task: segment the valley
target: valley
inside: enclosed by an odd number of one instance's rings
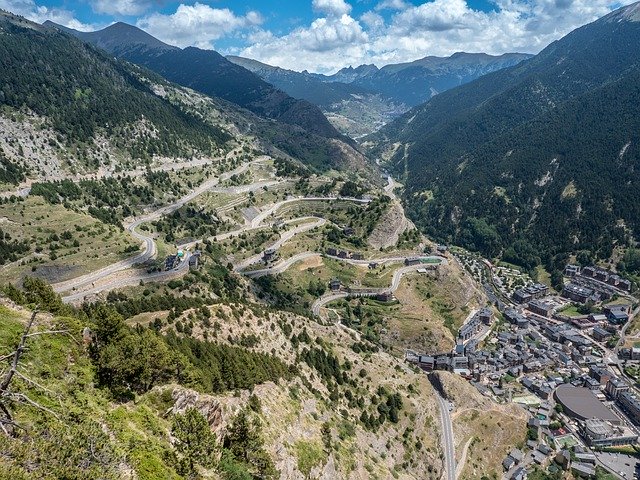
[[[276,33],[260,30],[272,20],[252,11],[244,17],[205,4],[181,5],[174,17],[156,12],[130,25],[101,11],[112,22],[87,25],[55,16],[36,22],[0,9],[0,479],[252,480],[303,479],[556,480],[635,478],[640,474],[640,251],[637,244],[640,3],[620,7],[550,43],[537,54],[446,53],[405,61],[386,50],[387,65],[344,66],[325,74],[293,71],[241,56],[253,50],[232,48],[223,56],[210,43],[160,35],[154,21],[178,21],[181,14],[224,14],[238,32],[220,41],[269,42]],[[373,39],[375,29],[399,29],[407,2],[383,2],[357,20],[350,15],[365,6],[313,0],[314,30],[339,25],[339,31],[305,38],[333,42],[361,20]],[[438,23],[428,27],[442,35],[464,28]],[[497,5],[490,15],[479,8],[470,16],[499,15],[508,5]],[[328,46],[313,51],[326,69]],[[414,7],[424,16],[439,1]],[[300,27],[290,31],[292,41],[305,31]]]

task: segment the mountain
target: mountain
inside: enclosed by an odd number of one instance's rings
[[[4,137],[1,145],[7,155],[24,164],[30,156],[48,157],[39,168],[53,168],[54,164],[71,163],[76,161],[95,168],[103,156],[112,159],[123,155],[135,158],[149,158],[155,155],[192,157],[213,154],[231,137],[216,126],[208,125],[178,109],[156,95],[142,83],[130,67],[68,35],[54,31],[0,10],[0,99],[2,128],[11,138]],[[43,153],[31,155],[27,150],[26,143],[39,143]],[[11,153],[23,139],[25,147]],[[28,121],[34,122],[34,132],[29,130]],[[112,155],[107,155],[104,145],[109,147]]]
[[[387,65],[380,70],[374,65],[362,65],[356,68],[348,67],[331,76],[294,71],[268,65],[251,59],[229,56],[229,60],[244,67],[293,97],[306,100],[320,107],[332,124],[340,131],[354,138],[362,137],[377,130],[412,107],[426,101],[434,95],[477,78],[493,71],[514,65],[531,56],[524,54],[507,54],[496,57],[484,54],[457,53],[445,58],[431,56],[409,63]]]
[[[311,75],[268,65],[255,60],[234,56],[227,56],[228,60],[249,70],[256,74],[266,81],[295,98],[304,99],[324,109],[329,108],[332,104],[353,98],[355,96],[371,95],[373,92],[358,86],[339,82],[324,82]]]
[[[259,115],[303,128],[309,132],[328,138],[337,138],[341,137],[316,106],[306,101],[294,99],[246,69],[229,61],[215,51],[190,47],[183,49],[167,45],[134,26],[122,23],[117,23],[102,30],[94,32],[81,32],[64,29],[86,42],[97,46],[118,57],[150,69],[170,81],[204,93],[230,101]],[[49,21],[49,26],[55,26]]]
[[[439,93],[471,81],[492,72],[515,65],[532,56],[527,54],[509,53],[498,56],[493,56],[482,53],[468,53],[460,52],[447,57],[428,56],[413,62],[387,65],[379,69],[374,65],[363,65],[356,68],[348,67],[331,76],[315,75],[318,79],[327,82],[337,82],[348,83],[386,96],[398,103],[403,103],[411,107],[422,103]]]
[[[229,60],[253,72],[266,81],[295,98],[304,99],[318,106],[333,125],[341,132],[353,138],[357,138],[373,132],[382,126],[406,111],[408,107],[403,104],[399,104],[386,96],[354,84],[339,82],[328,82],[318,76],[303,72],[298,72],[268,65],[254,60],[240,57],[228,56]]]
[[[542,259],[554,271],[553,256],[584,250],[603,258],[609,258],[615,245],[633,243],[640,229],[640,205],[636,200],[640,193],[640,4],[636,3],[580,28],[545,48],[540,54],[513,67],[489,74],[471,83],[445,92],[409,112],[382,130],[378,138],[370,138],[374,152],[386,158],[395,171],[404,175],[406,180],[405,199],[414,220],[434,237],[479,250],[490,256],[502,255],[511,261],[531,267]]]

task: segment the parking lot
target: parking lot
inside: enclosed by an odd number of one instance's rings
[[[605,465],[610,468],[623,478],[629,479],[638,478],[634,476],[637,459],[634,457],[629,455],[621,454],[598,452],[594,452],[599,460]]]

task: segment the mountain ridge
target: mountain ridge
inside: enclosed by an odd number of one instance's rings
[[[338,139],[342,137],[330,124],[319,109],[310,103],[294,99],[267,83],[251,72],[230,62],[217,52],[193,47],[182,49],[168,45],[134,26],[122,22],[94,32],[81,32],[69,29],[62,29],[89,43],[97,46],[120,58],[139,64],[156,72],[171,81],[195,90],[233,102],[262,116],[301,127],[308,131],[325,137]]]
[[[481,251],[488,256],[497,256],[516,241],[523,242],[543,259],[583,249],[607,259],[615,246],[631,242],[639,228],[637,208],[626,200],[637,196],[638,179],[633,166],[639,163],[638,153],[633,147],[638,142],[635,117],[639,113],[635,87],[640,69],[640,24],[633,21],[615,21],[637,12],[637,3],[577,29],[544,49],[540,54],[515,66],[489,74],[470,83],[440,94],[382,129],[379,138],[370,137],[374,154],[387,157],[397,173],[406,173],[407,183],[405,198],[414,219],[431,234],[442,240],[458,243]],[[619,162],[620,151],[625,151],[625,165]],[[617,186],[611,175],[626,180]],[[389,149],[393,145],[402,145],[394,151]]]

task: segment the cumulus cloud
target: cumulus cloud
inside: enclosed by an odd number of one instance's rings
[[[347,14],[338,17],[330,16],[314,20],[309,27],[295,29],[288,34],[279,37],[269,33],[254,36],[252,45],[240,52],[244,56],[252,58],[262,58],[272,64],[294,69],[329,70],[340,64],[358,61],[366,56],[366,45],[370,39],[359,22]]]
[[[256,35],[250,45],[239,52],[241,55],[286,68],[297,70],[306,69],[321,72],[331,72],[348,65],[375,63],[379,65],[409,61],[429,55],[449,55],[458,51],[497,53],[520,52],[536,53],[550,43],[580,26],[595,20],[621,5],[631,4],[635,0],[494,0],[495,9],[488,12],[472,9],[466,0],[427,0],[416,6],[404,0],[380,0],[371,11],[366,12],[356,19],[350,16],[351,7],[342,0],[313,0],[314,9],[325,16],[316,19],[309,25],[280,36],[267,32]],[[386,12],[386,18],[379,14]]]
[[[392,10],[403,10],[410,7],[410,4],[403,0],[383,0],[374,8],[377,10],[383,10],[387,9]]]
[[[147,11],[154,3],[152,0],[94,0],[90,2],[95,12],[113,15],[119,15],[130,16],[139,15]]]
[[[314,10],[323,14],[339,17],[350,13],[352,8],[350,4],[347,3],[343,0],[313,0],[312,5]]]
[[[180,4],[174,14],[167,14],[154,13],[137,20],[137,26],[167,43],[181,47],[190,46],[196,46],[207,49],[213,48],[213,42],[240,29],[254,27],[262,23],[262,18],[259,13],[252,11],[243,16],[239,16],[227,8],[213,8],[204,4],[196,3],[192,5]]]
[[[63,8],[55,8],[38,5],[34,0],[0,0],[0,9],[6,10],[38,23],[42,23],[48,20],[67,27],[82,31],[90,31],[99,28],[99,26],[90,24],[86,24],[78,20],[72,12]]]

